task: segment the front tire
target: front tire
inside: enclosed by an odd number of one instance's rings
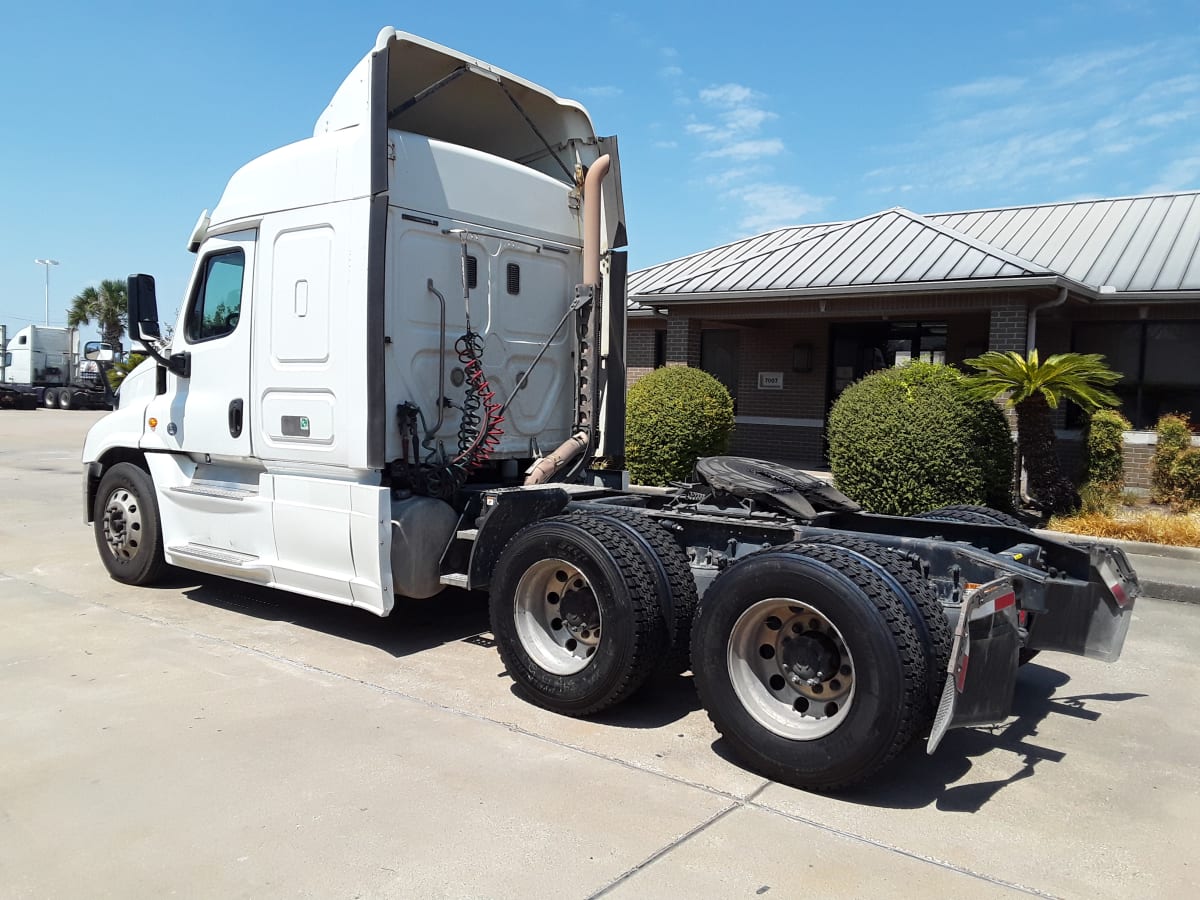
[[[95,538],[100,556],[111,577],[123,583],[133,585],[149,585],[157,581],[166,569],[158,508],[152,480],[146,471],[131,463],[118,463],[106,471],[99,484],[93,513]]]
[[[503,550],[492,579],[489,601],[491,626],[502,659],[519,693],[531,702],[564,715],[585,716],[617,704],[640,688],[654,669],[669,641],[654,587],[656,575],[642,553],[637,538],[621,525],[581,513],[540,520],[517,533]]]
[[[926,659],[918,634],[898,594],[869,562],[836,546],[799,543],[757,554],[730,567],[707,591],[693,629],[693,670],[701,701],[717,730],[750,767],[779,782],[817,791],[843,788],[866,779],[899,752],[928,720]]]

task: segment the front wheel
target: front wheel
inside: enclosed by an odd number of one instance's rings
[[[733,565],[712,584],[702,601],[693,632],[693,670],[701,701],[718,731],[746,764],[777,781],[806,789],[827,790],[846,787],[866,779],[899,752],[928,720],[926,659],[919,636],[896,588],[862,557],[836,546],[800,544],[763,552]]]
[[[147,585],[158,581],[166,567],[158,509],[152,481],[148,473],[132,463],[119,463],[107,470],[100,481],[94,508],[94,532],[100,556],[111,577],[118,581],[133,585]]]
[[[592,714],[624,700],[642,686],[658,662],[669,640],[654,588],[656,578],[636,539],[626,528],[598,517],[573,514],[542,520],[517,533],[503,551],[492,579],[489,603],[491,625],[501,657],[519,693],[536,704],[562,714],[580,716]]]

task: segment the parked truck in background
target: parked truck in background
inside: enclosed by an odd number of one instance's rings
[[[170,565],[294,591],[386,615],[400,602],[457,603],[455,588],[488,592],[492,631],[508,673],[524,698],[565,715],[586,716],[624,701],[660,673],[691,671],[708,715],[742,761],[780,781],[811,789],[833,789],[865,779],[916,738],[934,748],[947,728],[998,722],[1009,714],[1020,655],[1040,648],[1116,660],[1125,638],[1139,584],[1123,553],[1103,545],[1050,539],[993,510],[954,507],[909,519],[868,514],[835,490],[786,467],[728,456],[699,461],[694,483],[659,490],[629,486],[624,464],[626,230],[617,140],[597,135],[583,107],[481,61],[389,27],[336,91],[310,137],[252,160],[233,176],[212,214],[203,213],[188,242],[197,260],[171,341],[160,340],[154,281],[147,274],[129,277],[130,335],[153,355],[122,384],[119,408],[90,429],[83,452],[85,512],[108,572],[127,584],[150,584]]]
[[[115,354],[110,344],[98,341],[87,342],[81,354],[79,333],[71,327],[28,325],[6,340],[7,329],[0,325],[0,404],[28,408],[39,406],[58,409],[112,409],[113,395],[103,374],[104,363],[111,362]]]

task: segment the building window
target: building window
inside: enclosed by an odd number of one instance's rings
[[[1120,321],[1075,323],[1072,334],[1072,348],[1076,353],[1101,353],[1112,370],[1122,373],[1122,379],[1112,390],[1121,400],[1121,411],[1137,429],[1151,429],[1162,414],[1184,413],[1194,421],[1200,420],[1200,380],[1195,363],[1196,348],[1200,346],[1200,321]]]
[[[656,369],[666,366],[666,338],[667,334],[666,330],[655,330],[653,341],[653,367]]]
[[[712,375],[726,387],[732,399],[737,400],[738,370],[738,334],[737,330],[707,329],[701,332],[700,368]]]

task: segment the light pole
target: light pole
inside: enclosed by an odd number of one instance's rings
[[[43,265],[45,268],[45,324],[49,326],[49,289],[50,267],[59,265],[58,260],[44,258],[35,259],[35,264]]]

